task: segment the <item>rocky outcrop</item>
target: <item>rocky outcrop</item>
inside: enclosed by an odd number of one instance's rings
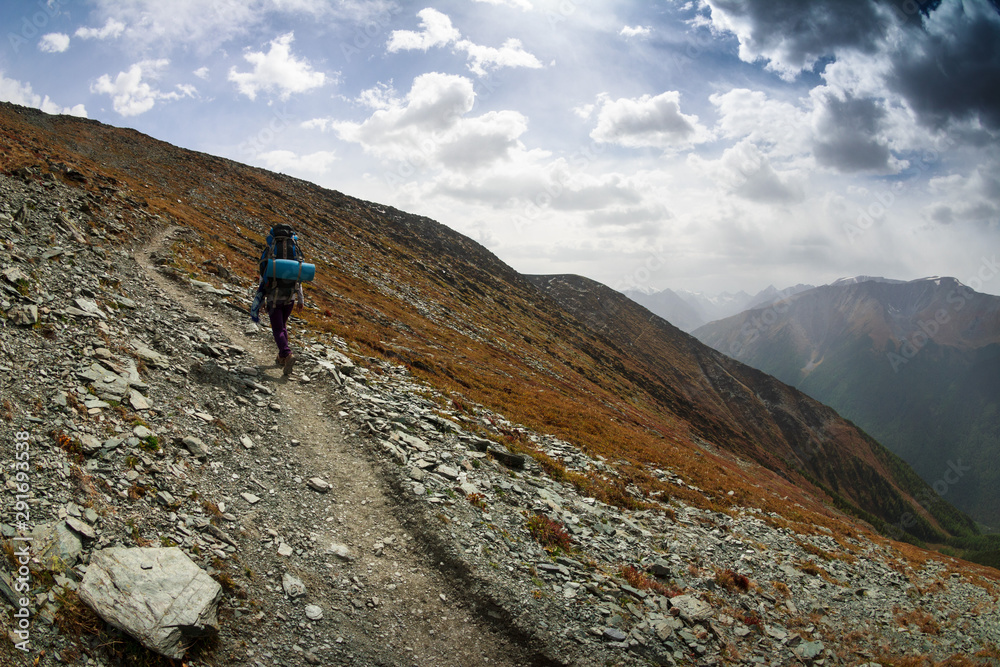
[[[80,598],[89,605],[106,621],[137,639],[147,648],[170,658],[183,658],[191,639],[218,633],[218,607],[222,594],[222,587],[178,548],[111,548],[94,552],[78,590]]]

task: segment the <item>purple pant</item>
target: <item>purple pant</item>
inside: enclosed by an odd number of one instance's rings
[[[288,341],[287,322],[292,312],[294,303],[283,304],[276,306],[269,311],[269,317],[274,339],[281,357],[287,357],[291,352]]]

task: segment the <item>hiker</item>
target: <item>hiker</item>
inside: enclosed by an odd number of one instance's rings
[[[251,318],[255,322],[259,322],[259,311],[262,305],[268,314],[274,339],[278,350],[276,365],[283,367],[283,376],[291,375],[295,360],[290,348],[288,340],[287,324],[294,306],[297,312],[302,312],[304,301],[301,281],[277,278],[268,275],[269,259],[289,259],[301,261],[302,256],[297,244],[297,237],[290,225],[280,224],[272,227],[267,237],[265,246],[259,264],[260,280],[251,311]]]

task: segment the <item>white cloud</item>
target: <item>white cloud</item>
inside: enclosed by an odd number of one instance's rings
[[[624,26],[619,33],[619,35],[628,39],[636,37],[641,38],[648,38],[652,33],[651,29],[646,26]]]
[[[192,72],[195,76],[203,80],[207,80],[209,75],[209,69],[206,65]]]
[[[214,0],[207,2],[199,0],[89,0],[95,7],[94,15],[107,21],[103,28],[84,28],[95,37],[104,30],[106,37],[116,36],[116,26],[122,25],[120,36],[129,41],[138,52],[167,53],[180,44],[201,55],[210,54],[235,37],[248,34],[255,28],[266,29],[276,19],[284,24],[291,19],[305,19],[314,22],[354,24],[363,25],[371,19],[384,26],[400,10],[392,0]]]
[[[100,40],[111,39],[120,37],[125,30],[126,26],[123,22],[109,18],[101,28],[93,28],[81,27],[74,33],[78,38],[85,39],[96,39]]]
[[[589,136],[597,141],[635,148],[652,147],[667,150],[681,150],[711,139],[711,133],[699,123],[697,116],[681,114],[678,91],[667,91],[654,97],[647,95],[635,99],[621,98],[616,101],[604,96],[598,100],[601,105],[596,126]]]
[[[766,93],[744,89],[732,89],[726,93],[710,95],[709,100],[716,107],[720,118],[717,125],[717,132],[724,137],[738,139],[747,138],[759,146],[767,146],[771,152],[787,156],[807,152],[810,135],[810,111],[779,100],[768,99]]]
[[[971,170],[968,175],[954,174],[930,179],[928,183],[930,193],[934,196],[934,201],[924,208],[924,215],[929,221],[941,224],[949,224],[963,222],[981,222],[994,224],[1000,215],[1000,179],[997,175],[998,160],[993,160]]]
[[[387,50],[394,53],[403,50],[421,50],[425,51],[432,47],[443,46],[456,41],[460,38],[460,33],[452,24],[448,16],[432,8],[425,8],[416,14],[421,20],[421,31],[398,30],[391,33],[387,44]]]
[[[91,87],[91,92],[109,95],[112,99],[113,107],[116,112],[124,116],[132,116],[144,113],[152,109],[158,100],[175,100],[185,96],[194,96],[196,91],[190,86],[178,86],[179,92],[162,92],[142,79],[146,77],[154,80],[158,78],[160,72],[170,64],[166,59],[152,61],[142,61],[131,66],[128,71],[121,72],[112,80],[110,75],[104,73]]]
[[[361,91],[357,101],[364,106],[373,109],[390,109],[396,102],[396,92],[392,86],[381,82],[372,88]]]
[[[41,37],[38,44],[39,51],[50,53],[59,53],[64,52],[69,48],[70,38],[68,35],[61,33],[50,33]]]
[[[307,122],[314,127],[332,127],[343,140],[358,143],[368,152],[384,160],[445,168],[469,169],[483,166],[505,158],[511,150],[518,146],[517,138],[526,131],[527,121],[521,114],[511,111],[498,111],[471,118],[464,116],[473,108],[474,94],[472,81],[464,77],[433,72],[418,76],[404,99],[391,97],[384,88],[362,94],[365,100],[376,98],[378,107],[368,119],[361,123],[316,120]]]
[[[480,76],[485,76],[488,69],[496,69],[508,67],[541,68],[542,64],[535,56],[523,50],[521,43],[518,39],[512,38],[505,41],[500,49],[475,44],[467,40],[462,40],[456,44],[456,49],[467,52],[470,61],[469,70]]]
[[[63,114],[84,117],[88,117],[84,104],[78,104],[72,107],[63,107],[53,102],[47,95],[43,97],[35,93],[30,84],[7,78],[0,71],[0,100],[24,106],[36,108],[51,114]]]
[[[534,55],[524,50],[520,41],[515,38],[508,39],[498,48],[475,44],[471,40],[461,39],[461,34],[452,24],[448,16],[431,8],[427,8],[417,13],[421,20],[421,32],[404,30],[392,32],[386,48],[391,53],[408,50],[419,50],[426,51],[431,48],[453,44],[456,51],[466,53],[469,60],[468,69],[479,76],[485,76],[488,70],[509,67],[541,68],[542,64]]]
[[[710,96],[711,103],[716,106],[720,117],[716,129],[720,137],[750,141],[771,160],[794,162],[799,167],[827,167],[842,172],[890,173],[898,171],[907,165],[892,153],[917,141],[912,135],[913,121],[901,107],[890,107],[885,100],[873,97],[860,98],[844,92],[839,87],[817,86],[795,104],[768,98],[764,92],[738,89]]]
[[[320,175],[328,171],[333,162],[337,159],[335,153],[330,151],[318,151],[310,154],[300,155],[288,150],[274,150],[259,154],[259,159],[266,168],[275,171],[286,173]]]
[[[89,0],[96,7],[94,15],[108,21],[102,29],[85,29],[97,32],[117,23],[124,26],[121,36],[132,44],[137,52],[166,53],[180,44],[201,55],[211,54],[235,37],[248,34],[255,28],[266,29],[276,19],[284,24],[290,19],[304,19],[329,24],[363,25],[372,20],[383,26],[400,10],[392,0],[213,0],[209,2],[201,0]]]
[[[243,58],[253,65],[253,72],[238,72],[235,66],[230,69],[228,79],[237,84],[240,92],[253,100],[259,91],[273,92],[280,91],[279,96],[282,100],[287,100],[292,93],[304,92],[324,85],[327,81],[327,76],[322,72],[314,71],[308,61],[298,59],[291,54],[291,44],[294,40],[293,32],[289,32],[271,41],[269,52],[247,52]]]
[[[713,162],[694,155],[688,156],[688,164],[708,175],[727,191],[745,199],[762,203],[774,204],[800,201],[804,195],[799,175],[792,171],[780,173],[776,172],[767,156],[750,140],[744,139],[723,152],[722,156]]]
[[[90,37],[103,38],[114,36],[116,32],[145,51],[161,45],[193,44],[198,51],[210,52],[226,41],[262,20],[261,2],[237,0],[214,0],[210,4],[199,0],[173,0],[166,2],[159,0],[131,0],[125,3],[118,0],[96,0],[97,14],[108,18],[101,29],[84,28]]]
[[[500,6],[509,6],[515,8],[521,9],[525,11],[529,11],[533,8],[530,0],[473,0],[476,2],[490,4]]]
[[[596,108],[597,108],[595,104],[583,104],[577,106],[572,109],[573,113],[583,120],[589,119],[593,114]]]

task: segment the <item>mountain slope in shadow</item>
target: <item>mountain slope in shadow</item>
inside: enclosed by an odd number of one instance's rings
[[[826,286],[791,297],[777,308],[753,310],[703,326],[694,332],[700,340],[744,362],[769,373],[833,407],[866,430],[910,465],[947,500],[989,526],[1000,525],[1000,297],[978,293],[952,278],[932,278],[906,282],[867,281]]]

